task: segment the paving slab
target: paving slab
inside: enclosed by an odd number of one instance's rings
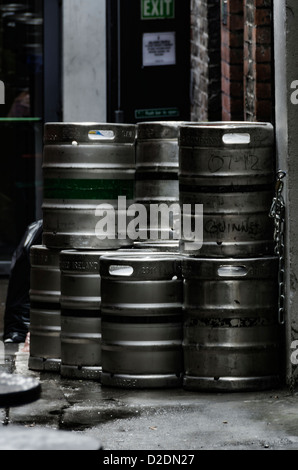
[[[34,403],[1,411],[3,421],[9,422],[8,426],[20,426],[26,428],[49,429],[69,432],[75,436],[85,436],[100,442],[104,450],[119,451],[139,450],[154,451],[237,450],[298,450],[298,392],[285,388],[267,391],[223,393],[208,393],[187,391],[182,388],[142,390],[117,388],[102,386],[98,380],[74,380],[61,377],[57,372],[42,372],[32,371],[28,369],[29,352],[24,350],[23,345],[4,347],[0,369],[40,379],[42,389],[41,398]]]

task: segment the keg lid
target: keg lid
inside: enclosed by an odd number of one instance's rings
[[[169,139],[178,139],[179,132],[179,128],[183,121],[160,121],[158,122],[144,122],[138,123],[137,128],[137,136],[138,140]]]
[[[47,144],[67,143],[71,145],[83,143],[93,144],[97,145],[101,143],[129,143],[134,144],[136,137],[136,130],[137,126],[133,124],[122,124],[94,123],[89,123],[46,123],[44,127],[44,143]]]
[[[274,143],[274,129],[272,123],[258,122],[247,122],[228,121],[224,122],[214,122],[182,123],[180,127],[179,142],[180,146],[197,146],[229,148],[247,147],[251,148],[272,146]]]
[[[185,279],[190,279],[194,278],[201,279],[214,279],[218,280],[233,279],[241,280],[242,279],[277,279],[278,269],[278,256],[251,258],[198,258],[188,257],[184,256],[181,261],[182,265],[182,274]]]
[[[145,241],[140,241],[134,242],[134,248],[139,250],[146,249],[151,250],[155,252],[179,252],[180,250],[179,240],[167,240],[166,242],[162,242],[151,240],[152,241],[149,240]]]
[[[100,257],[100,274],[102,278],[107,278],[111,279],[124,278],[135,280],[156,280],[181,278],[181,262],[180,255],[172,253],[156,252],[143,252],[139,251],[136,253],[124,253],[120,255],[112,255]]]
[[[60,268],[61,272],[67,271],[90,272],[99,272],[99,264],[101,256],[107,256],[114,252],[111,250],[99,250],[94,251],[90,250],[86,251],[76,250],[62,250],[60,253]]]
[[[60,250],[50,249],[43,245],[33,245],[30,249],[30,262],[31,266],[51,266],[59,268],[59,258]]]

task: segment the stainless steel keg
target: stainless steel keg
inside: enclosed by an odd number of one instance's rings
[[[224,257],[273,255],[273,221],[268,217],[274,194],[275,164],[274,131],[273,126],[268,123],[238,122],[223,122],[221,123],[181,124],[179,144],[180,150],[180,162],[179,177],[181,210],[185,215],[181,237],[181,249],[184,253],[194,256]],[[203,224],[203,246],[197,249],[190,236],[185,237],[185,225],[194,234],[198,231],[199,224]],[[195,215],[195,204],[203,204],[203,220]],[[191,205],[191,214],[187,215],[185,205]]]
[[[135,388],[176,387],[182,385],[183,360],[182,355],[182,282],[180,261],[176,255],[161,253],[140,253],[138,254],[126,254],[104,257],[100,261],[100,271],[102,286],[102,385],[129,388]]]
[[[184,363],[184,388],[192,390],[230,391],[261,390],[277,386],[282,380],[282,343],[283,328],[278,321],[278,286],[277,282],[278,260],[274,257],[238,259],[210,259],[185,257],[182,262],[182,268],[184,280],[184,332],[183,341]]]
[[[141,250],[149,250],[153,252],[175,252],[179,253],[180,249],[179,240],[171,240],[165,241],[155,240],[157,241],[151,240],[146,240],[148,241],[143,241],[134,242],[133,247],[134,249]]]
[[[108,255],[107,251],[79,251],[71,250],[60,252],[61,288],[61,376],[70,378],[87,379],[100,379],[101,375],[101,286],[99,270],[99,260],[103,254]]]
[[[178,179],[179,159],[179,152],[178,139],[180,122],[176,121],[162,121],[160,122],[142,122],[137,125],[136,154],[136,203],[141,204],[146,208],[147,214],[147,222],[145,226],[141,226],[139,233],[142,240],[150,239],[154,240],[165,241],[175,238],[175,218],[180,217],[179,198],[179,183]],[[160,216],[162,204],[167,212],[165,225],[163,226],[160,219]],[[169,213],[168,208],[173,209]]]
[[[30,347],[29,368],[33,370],[44,371],[60,371],[61,357],[60,337],[61,331],[60,304],[60,280],[59,257],[59,251],[48,249],[46,246],[31,246],[30,253],[31,272],[30,275],[30,290],[29,294],[30,298]]]
[[[133,244],[127,235],[127,223],[126,210],[134,201],[135,161],[135,150],[136,126],[131,124],[71,123],[51,123],[45,125],[43,170],[44,178],[44,189],[43,218],[44,226],[43,243],[50,248],[69,249],[115,249]]]

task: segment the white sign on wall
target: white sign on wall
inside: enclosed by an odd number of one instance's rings
[[[176,65],[176,39],[175,32],[159,32],[155,33],[143,33],[143,67],[149,66]]]

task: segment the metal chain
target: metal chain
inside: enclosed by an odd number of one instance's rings
[[[285,271],[285,261],[284,257],[285,245],[285,202],[282,194],[284,185],[282,180],[286,175],[285,171],[278,170],[276,177],[276,181],[275,194],[270,211],[269,216],[274,219],[274,237],[275,247],[274,249],[275,253],[278,257],[279,262],[278,279],[278,290],[279,294],[278,299],[278,320],[279,324],[284,324],[285,320],[285,281],[284,277]]]

